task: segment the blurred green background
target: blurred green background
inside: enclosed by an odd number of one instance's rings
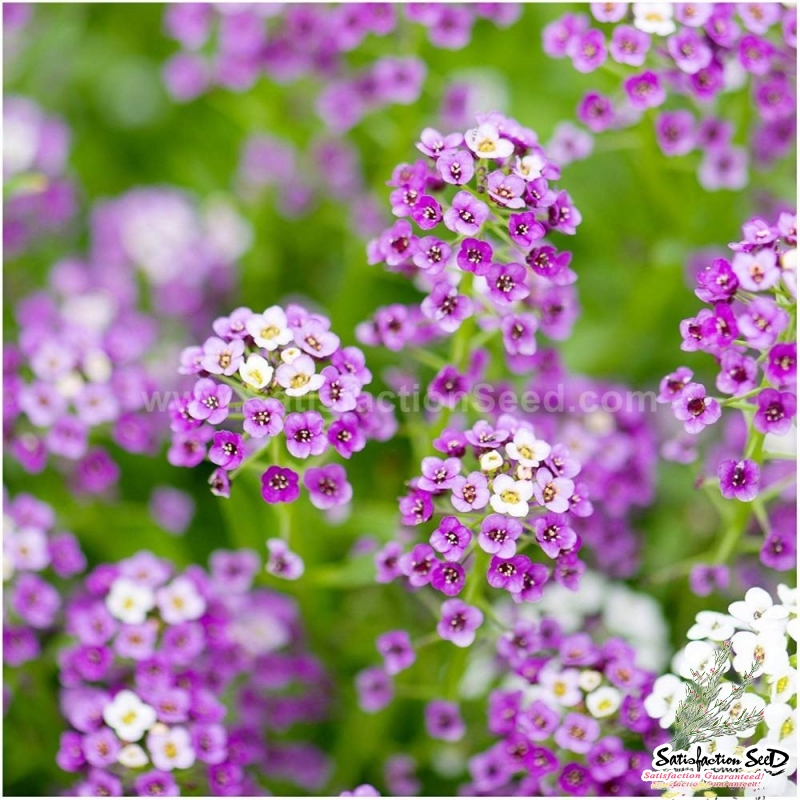
[[[217,89],[185,106],[172,103],[161,85],[160,68],[177,47],[162,32],[163,6],[154,4],[37,5],[18,54],[6,66],[5,92],[25,94],[67,121],[74,137],[69,169],[79,183],[84,217],[93,202],[141,185],[170,184],[203,196],[232,192],[243,139],[251,133],[270,132],[302,147],[321,131],[309,82],[282,88],[263,80],[243,95]],[[691,251],[736,240],[741,225],[767,195],[793,200],[795,164],[785,161],[769,174],[753,173],[750,187],[739,193],[705,193],[695,180],[696,156],[670,160],[661,156],[648,123],[630,132],[600,136],[591,159],[565,167],[562,182],[583,214],[583,224],[569,241],[582,309],[572,337],[558,346],[571,370],[649,390],[676,365],[686,363],[707,379],[712,376],[710,358],[681,354],[678,323],[700,307],[685,279],[685,264]],[[337,758],[331,786],[337,791],[363,781],[380,782],[380,765],[390,754],[418,746],[421,703],[400,704],[372,718],[356,710],[353,699],[352,674],[377,660],[373,639],[387,623],[430,630],[433,617],[398,587],[374,587],[369,555],[342,561],[357,537],[367,533],[385,541],[394,533],[396,499],[413,467],[406,441],[400,438],[358,454],[349,471],[358,500],[355,515],[338,526],[326,526],[306,501],[297,505],[295,545],[309,567],[307,579],[282,588],[299,597],[313,648],[333,673],[337,686],[331,723],[309,733]],[[568,62],[546,59],[540,47],[542,26],[575,5],[529,4],[517,23],[505,31],[479,20],[470,46],[456,53],[437,50],[417,36],[417,51],[402,50],[393,39],[368,39],[365,53],[354,53],[353,64],[378,55],[418,53],[430,67],[424,96],[414,106],[389,108],[367,117],[349,136],[360,148],[367,185],[388,199],[387,180],[395,163],[416,158],[414,143],[421,128],[436,124],[443,86],[458,76],[487,72],[506,88],[503,110],[548,140],[557,122],[573,118],[577,103],[588,89],[613,90],[617,80],[606,74],[579,75]],[[217,500],[206,491],[207,469],[177,470],[160,461],[119,454],[123,474],[117,506],[75,499],[54,472],[30,479],[10,464],[4,479],[12,494],[29,490],[56,507],[62,525],[79,535],[93,563],[119,559],[145,547],[183,564],[200,561],[219,546],[252,546],[262,554],[274,521],[254,485],[236,485],[233,501]],[[254,228],[254,244],[241,262],[241,303],[262,308],[290,295],[305,296],[325,307],[344,342],[355,343],[354,328],[380,305],[416,297],[405,280],[366,264],[364,242],[348,231],[346,209],[329,201],[308,219],[284,221],[270,199],[241,209]],[[5,722],[5,794],[47,794],[64,780],[52,760],[61,726],[56,710],[54,677],[32,669],[19,682],[26,701],[13,703]],[[703,550],[716,522],[712,507],[692,488],[694,469],[661,464],[657,501],[635,524],[644,541],[646,572]],[[4,331],[14,337],[11,309],[16,298],[41,285],[52,260],[86,246],[86,227],[5,265]],[[146,505],[153,486],[164,482],[191,491],[199,507],[190,531],[182,539],[165,535],[149,518]],[[684,580],[648,589],[663,601],[678,643],[699,607],[725,607],[724,598],[701,600],[689,597]],[[751,116],[746,96],[727,98],[727,113],[744,123]],[[439,645],[423,653],[416,675],[435,678]],[[374,372],[393,363],[388,354],[367,352]],[[454,785],[440,779],[427,784],[447,795]]]

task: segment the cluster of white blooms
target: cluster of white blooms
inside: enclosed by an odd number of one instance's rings
[[[725,712],[736,718],[747,711],[763,711],[763,726],[748,728],[733,735],[715,738],[709,748],[727,752],[757,734],[764,747],[777,747],[793,755],[797,749],[796,712],[797,680],[796,656],[789,656],[791,640],[797,641],[798,631],[797,590],[782,584],[777,587],[778,602],[764,589],[757,587],[749,588],[743,600],[729,604],[728,614],[706,611],[697,614],[695,624],[687,631],[688,644],[672,658],[672,672],[658,678],[649,697],[644,702],[649,716],[659,719],[661,727],[668,728],[674,725],[679,704],[686,696],[687,683],[693,672],[702,673],[714,666],[714,655],[724,641],[731,641],[733,657],[724,670],[744,676],[756,663],[755,680],[738,701]],[[767,777],[757,793],[770,796],[796,796],[797,786],[789,778],[797,768],[793,756],[785,772],[779,776]],[[721,700],[730,694],[736,686],[735,682],[726,680],[722,684]]]

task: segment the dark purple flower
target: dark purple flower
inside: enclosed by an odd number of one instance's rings
[[[424,195],[420,197],[411,210],[411,215],[413,219],[422,230],[429,230],[435,228],[442,219],[442,210],[438,201],[434,198],[428,195]]]
[[[366,437],[359,424],[359,420],[356,414],[347,411],[341,418],[330,423],[327,433],[328,441],[342,457],[349,459],[353,453],[362,450],[366,444]]]
[[[755,360],[734,349],[729,349],[724,351],[720,357],[720,371],[716,380],[716,385],[719,391],[727,394],[736,395],[745,394],[756,387],[757,367]]]
[[[683,422],[686,433],[697,434],[705,427],[718,421],[721,415],[721,410],[718,402],[712,398],[707,397],[705,388],[702,384],[690,383],[685,388],[683,394],[672,402],[671,407],[676,419]]]
[[[793,418],[796,412],[796,396],[790,392],[781,392],[770,388],[762,390],[757,396],[756,401],[758,406],[753,421],[755,429],[762,433],[771,433],[777,435],[786,434],[791,428]]]
[[[430,584],[435,590],[439,591],[448,596],[454,596],[459,594],[465,583],[465,573],[464,569],[459,563],[449,562],[442,563],[437,560],[432,569]]]
[[[457,599],[449,599],[442,604],[442,616],[440,621],[437,625],[437,631],[442,639],[447,640],[460,647],[469,647],[475,639],[475,633],[483,621],[483,614],[479,609],[468,605]]]
[[[390,675],[395,675],[411,666],[417,658],[411,642],[408,632],[404,630],[388,631],[377,638],[376,643],[378,651],[383,657],[385,670]]]
[[[545,554],[551,558],[557,558],[561,551],[568,551],[574,546],[577,536],[568,523],[568,518],[566,514],[559,514],[549,513],[544,516],[536,519],[534,525],[536,538]]]
[[[304,475],[304,484],[309,492],[311,503],[318,509],[325,510],[347,504],[352,498],[352,487],[347,481],[346,471],[341,464],[331,464],[326,466],[317,468],[309,468]]]
[[[219,431],[214,434],[213,442],[208,454],[209,461],[227,470],[234,470],[242,463],[244,456],[244,442],[241,435],[227,431]]]
[[[161,796],[172,797],[180,795],[180,790],[177,783],[170,773],[159,770],[151,770],[136,777],[134,781],[134,787],[137,795],[141,797]]]
[[[796,342],[776,344],[769,351],[764,370],[766,378],[776,387],[792,387],[796,385],[797,379],[797,347]]]
[[[262,488],[262,497],[267,503],[292,502],[299,497],[299,476],[293,470],[276,466],[270,466],[261,476]]]
[[[522,554],[508,558],[493,556],[487,574],[487,581],[493,588],[504,589],[513,594],[518,593],[523,590],[523,575],[531,565],[530,559]]]

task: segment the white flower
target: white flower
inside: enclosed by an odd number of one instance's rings
[[[699,673],[705,673],[714,667],[716,647],[707,641],[694,641],[688,643],[683,650],[678,652],[673,659],[672,666],[673,671],[687,679],[693,679],[692,670]],[[731,665],[727,662],[723,667],[723,672]]]
[[[777,593],[782,605],[791,616],[797,616],[798,612],[798,588],[792,588],[784,584],[779,584],[777,588]]]
[[[501,455],[496,450],[492,450],[481,455],[480,462],[481,470],[485,472],[491,472],[500,468],[504,463]]]
[[[645,709],[650,717],[658,719],[661,728],[667,728],[674,724],[678,706],[685,697],[686,693],[685,684],[676,675],[666,674],[656,679],[653,686],[653,691],[644,701]]]
[[[696,616],[696,622],[687,633],[687,638],[694,640],[701,639],[709,639],[722,642],[730,638],[735,633],[735,620],[727,615],[710,611],[701,611]]]
[[[122,577],[116,579],[111,585],[109,593],[106,598],[106,605],[112,616],[128,624],[140,624],[145,621],[147,614],[155,605],[155,599],[151,589],[127,578]]]
[[[550,664],[541,671],[538,681],[543,697],[552,701],[562,706],[569,707],[577,705],[582,700],[582,694],[579,685],[579,672],[574,669],[564,669]]]
[[[745,714],[762,711],[766,705],[765,701],[759,696],[753,693],[746,692],[727,709],[728,710],[719,717],[722,719],[728,718],[732,723]],[[734,690],[735,684],[728,682],[724,682],[720,684],[720,692],[718,698],[722,702],[726,701]],[[756,725],[747,728],[736,732],[736,736],[740,739],[748,738],[755,733]]]
[[[579,685],[582,690],[586,692],[591,692],[598,688],[602,682],[602,673],[588,669],[581,671],[579,679]]]
[[[120,750],[117,757],[117,761],[122,765],[131,769],[135,769],[144,766],[148,763],[148,758],[143,748],[136,744],[128,744]]]
[[[194,583],[186,577],[178,577],[169,584],[158,590],[156,598],[161,616],[164,621],[171,625],[186,621],[198,619],[205,612],[206,604],[204,599],[199,593]]]
[[[532,431],[525,429],[521,429],[515,434],[512,442],[508,443],[505,447],[507,455],[526,467],[536,467],[550,455],[551,447],[545,441],[536,439]]]
[[[476,128],[468,130],[464,135],[465,143],[480,158],[504,158],[511,155],[514,150],[514,145],[510,140],[501,138],[497,127],[491,123],[485,123]]]
[[[39,571],[45,568],[50,562],[47,535],[42,531],[35,528],[23,528],[12,533],[8,532],[4,540],[4,547],[9,557],[12,566],[17,570],[24,570]]]
[[[774,605],[771,596],[763,589],[759,587],[753,587],[746,592],[744,601],[737,601],[729,605],[729,613],[746,626],[758,632],[766,629],[779,630],[784,630],[788,614],[787,610],[782,605]]]
[[[267,386],[271,382],[274,370],[267,360],[258,354],[251,354],[244,363],[239,366],[239,372],[242,379],[245,383],[257,389],[261,389]]]
[[[285,363],[278,367],[276,374],[277,381],[285,390],[288,396],[296,397],[303,396],[310,392],[319,390],[326,379],[321,375],[315,374],[315,364],[309,355],[300,355],[290,363]]]
[[[586,706],[591,715],[596,718],[601,718],[609,716],[617,711],[620,706],[622,697],[620,692],[616,688],[609,686],[604,686],[594,691],[586,697]]]
[[[776,776],[765,775],[758,787],[747,787],[744,791],[744,796],[765,797],[773,798],[776,797],[798,797],[797,786],[794,781],[788,780],[788,771]]]
[[[290,364],[299,357],[305,354],[297,347],[293,346],[285,349],[281,352],[280,356],[283,363]]]
[[[521,518],[527,516],[529,509],[528,502],[533,495],[533,484],[528,481],[517,481],[507,475],[499,475],[494,479],[492,488],[494,493],[490,499],[490,504],[495,512]]]
[[[121,690],[103,710],[103,719],[123,741],[132,742],[138,741],[144,734],[156,721],[156,712],[154,708],[142,702],[138,695],[129,690]]]
[[[673,20],[673,8],[671,3],[654,3],[640,2],[633,4],[634,26],[643,32],[667,37],[677,29]]]
[[[794,641],[798,641],[800,633],[800,618],[796,617],[792,617],[787,624],[786,628],[786,632]]]
[[[765,708],[764,719],[768,729],[767,740],[792,754],[796,749],[796,716],[795,711],[788,703],[772,703]]]
[[[153,764],[157,769],[168,771],[175,769],[185,769],[193,765],[195,761],[195,752],[192,747],[189,732],[185,727],[175,726],[165,733],[159,732],[151,732],[147,739],[147,744]]]
[[[81,392],[85,386],[85,382],[82,376],[76,371],[71,371],[59,377],[54,384],[56,391],[64,398],[70,400],[76,398]]]
[[[753,673],[757,676],[763,674],[772,675],[785,672],[789,665],[785,636],[777,631],[764,631],[758,634],[748,631],[740,631],[731,638],[734,653],[733,666],[736,671],[743,675],[750,670],[754,662],[760,662],[760,667]]]
[[[232,641],[240,646],[250,655],[254,657],[273,652],[287,644],[291,640],[290,632],[282,621],[260,609],[258,612],[251,612],[239,613],[229,626],[227,634]]]
[[[772,703],[784,703],[789,701],[797,692],[797,670],[789,666],[786,670],[778,671],[767,678],[770,685],[770,698]]]
[[[246,329],[257,345],[271,351],[292,341],[293,335],[289,327],[285,312],[278,306],[272,306],[260,314],[253,315],[245,324]]]
[[[531,181],[542,176],[542,171],[547,163],[542,154],[538,153],[533,153],[522,158],[517,157],[515,166],[513,170],[514,174],[528,181]]]

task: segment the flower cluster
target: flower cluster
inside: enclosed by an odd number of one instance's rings
[[[690,438],[721,419],[723,406],[741,412],[746,420],[747,437],[743,442],[738,435],[713,466],[723,498],[747,502],[760,502],[777,497],[795,481],[792,462],[774,462],[784,450],[783,441],[792,435],[792,421],[796,414],[797,347],[796,342],[796,214],[783,211],[774,224],[756,216],[743,225],[743,240],[731,245],[732,259],[716,258],[697,273],[695,294],[708,306],[680,324],[684,352],[702,351],[713,356],[717,363],[716,389],[725,397],[713,398],[702,383],[694,380],[694,371],[684,366],[662,379],[658,401],[668,404]],[[765,541],[760,558],[765,565],[781,570],[794,568],[796,535],[780,523],[781,505],[777,505],[775,523],[764,528]],[[691,461],[692,447],[680,457]]]
[[[169,5],[164,19],[167,32],[183,49],[164,66],[164,81],[173,97],[181,101],[191,100],[215,85],[244,92],[264,74],[278,84],[291,84],[310,76],[320,89],[316,97],[317,114],[331,131],[341,134],[356,125],[365,114],[390,104],[408,105],[418,100],[427,71],[424,61],[415,57],[382,57],[357,70],[348,65],[347,55],[361,46],[367,36],[402,38],[401,30],[412,24],[426,27],[430,43],[442,49],[461,49],[469,43],[474,22],[481,16],[503,26],[513,23],[519,15],[518,6],[491,4],[368,4],[346,3],[275,7],[253,4],[230,9],[222,5],[193,3]]]
[[[262,472],[262,496],[267,503],[291,503],[300,496],[300,475],[293,469],[279,464],[287,460],[278,447],[282,438],[293,464],[335,452],[345,460],[364,448],[367,439],[388,439],[395,431],[394,417],[363,389],[372,379],[360,349],[341,346],[339,337],[330,330],[330,320],[293,303],[285,308],[275,305],[258,314],[243,306],[213,322],[214,334],[201,345],[187,348],[182,352],[180,372],[197,377],[192,391],[172,401],[170,410],[173,441],[167,457],[174,466],[195,467],[207,458],[216,468],[210,481],[214,494],[228,497],[235,471],[259,458],[268,446],[272,465]],[[336,463],[305,468],[302,478],[313,505],[323,510],[347,504],[353,495],[344,467]],[[234,419],[241,422],[241,433],[229,428]]]
[[[65,123],[57,117],[46,114],[33,100],[20,96],[8,96],[3,105],[3,173],[5,192],[3,227],[3,246],[7,257],[18,255],[45,234],[63,229],[75,215],[77,202],[73,182],[64,175],[70,144],[70,133]]]
[[[577,72],[588,73],[603,68],[619,81],[617,97],[590,90],[577,106],[578,119],[593,133],[632,126],[649,110],[663,107],[672,98],[684,98],[676,107],[651,115],[659,147],[666,157],[684,155],[698,148],[703,154],[698,170],[699,183],[708,190],[742,188],[748,183],[748,150],[735,144],[734,114],[716,116],[705,112],[724,93],[733,93],[749,83],[750,97],[743,92],[743,102],[754,104],[760,124],[750,133],[750,148],[759,164],[765,165],[789,152],[796,135],[796,10],[773,3],[591,3],[592,22],[587,14],[568,13],[546,27],[543,33],[544,50],[551,58],[570,58]]]
[[[264,793],[258,779],[286,781],[313,793],[327,780],[328,763],[315,746],[277,737],[296,723],[317,723],[325,716],[327,701],[323,668],[306,650],[294,602],[281,594],[251,587],[260,562],[254,551],[214,551],[208,573],[196,565],[177,573],[170,563],[145,550],[116,564],[101,564],[87,576],[82,593],[69,603],[66,612],[70,641],[60,652],[61,709],[70,728],[62,734],[57,760],[61,769],[81,776],[73,791],[80,795],[178,795],[183,790],[230,796]]]
[[[486,696],[487,712],[484,724],[495,741],[487,751],[475,753],[472,743],[484,732],[472,729],[458,702],[433,695],[424,707],[424,726],[429,738],[449,745],[448,775],[467,770],[471,781],[458,789],[461,795],[541,796],[556,793],[571,795],[639,795],[642,791],[640,776],[652,747],[667,738],[645,711],[643,699],[650,694],[666,630],[664,620],[652,599],[609,583],[589,571],[584,591],[575,596],[559,585],[547,585],[540,606],[509,604],[494,606],[492,621],[500,631],[479,630],[485,647],[476,646],[470,654],[481,665],[471,679],[470,697]],[[379,637],[376,644],[384,665],[365,669],[356,679],[362,709],[374,714],[391,701],[397,676],[414,668],[417,652],[406,631],[394,630]],[[462,609],[459,613],[449,610],[442,623],[466,619],[467,627],[449,638],[474,638],[472,614]],[[432,769],[440,769],[434,748]]]
[[[766,590],[756,587],[749,589],[742,600],[730,603],[727,614],[714,611],[700,611],[686,636],[691,641],[673,658],[672,671],[658,678],[644,704],[648,714],[658,720],[662,728],[674,727],[684,700],[696,690],[691,686],[698,676],[717,668],[727,677],[721,683],[718,701],[708,714],[719,727],[727,722],[734,732],[715,736],[712,745],[715,750],[730,753],[741,743],[753,740],[794,754],[797,746],[796,719],[797,675],[796,656],[789,656],[798,635],[797,590],[782,584],[777,589],[780,602],[776,603]],[[793,763],[779,775],[767,775],[760,789],[768,796],[795,795],[797,786],[789,779],[797,766]],[[717,660],[721,645],[724,653],[729,646],[734,656],[720,667]],[[744,730],[736,723],[748,717],[755,722]]]
[[[509,367],[516,372],[525,372],[535,351],[537,329],[554,339],[566,339],[578,310],[573,287],[576,275],[570,268],[571,254],[545,242],[547,233],[574,234],[581,218],[568,193],[552,184],[561,174],[538,144],[535,132],[496,112],[477,117],[478,126],[463,133],[442,134],[430,128],[424,130],[416,146],[427,158],[398,165],[390,182],[393,215],[401,218],[368,245],[369,262],[384,264],[388,270],[412,276],[427,295],[419,305],[394,305],[379,309],[372,320],[359,326],[358,335],[363,343],[396,351],[444,338],[459,331],[462,336],[479,328],[487,337],[499,331]]]
[[[72,533],[58,530],[55,513],[50,506],[29,494],[18,494],[11,500],[4,491],[3,506],[3,570],[4,592],[3,637],[3,662],[8,667],[17,668],[40,657],[42,639],[62,624],[62,601],[74,578],[85,570],[86,560],[77,539]],[[9,681],[13,691],[13,681]]]

